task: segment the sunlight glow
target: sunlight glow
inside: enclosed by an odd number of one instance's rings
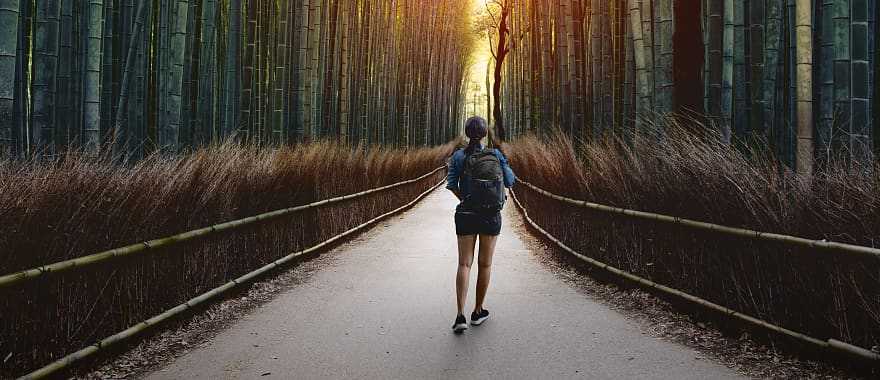
[[[467,98],[466,103],[469,114],[475,114],[480,116],[487,117],[490,111],[487,107],[487,97],[490,91],[486,84],[486,80],[487,66],[491,64],[492,58],[489,43],[485,37],[478,38],[473,54],[471,67],[467,85]],[[472,0],[472,8],[473,14],[478,16],[486,13],[486,4],[487,0]]]

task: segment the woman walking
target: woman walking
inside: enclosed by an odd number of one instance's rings
[[[475,306],[471,315],[471,324],[477,326],[489,318],[489,311],[482,307],[489,284],[492,260],[496,242],[501,230],[501,217],[500,212],[506,199],[506,188],[512,187],[515,181],[515,177],[504,155],[498,149],[484,149],[481,140],[487,136],[488,128],[486,120],[480,117],[472,117],[466,121],[465,134],[470,140],[467,147],[456,151],[450,160],[447,181],[447,189],[451,190],[460,201],[455,213],[455,221],[459,256],[456,280],[457,316],[452,328],[457,334],[468,328],[464,313],[464,305],[467,294],[470,270],[474,257],[475,245],[479,240],[478,271]]]

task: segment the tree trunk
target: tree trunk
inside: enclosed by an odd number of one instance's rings
[[[510,11],[509,5],[505,2],[502,6],[498,30],[498,40],[496,58],[496,62],[493,76],[494,80],[492,93],[494,100],[492,113],[495,124],[496,135],[499,141],[506,141],[506,134],[500,101],[501,97],[502,71],[505,59],[509,51],[507,46],[508,42],[508,18]]]

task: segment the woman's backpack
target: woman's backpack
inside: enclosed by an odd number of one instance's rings
[[[464,201],[466,207],[476,212],[487,213],[495,213],[502,209],[506,198],[503,181],[503,173],[500,161],[493,149],[482,149],[474,152],[465,158],[463,174],[465,179],[469,184],[470,193]]]

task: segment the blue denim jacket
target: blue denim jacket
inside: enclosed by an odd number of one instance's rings
[[[447,189],[460,192],[459,193],[463,200],[470,194],[469,185],[467,181],[461,181],[466,157],[463,149],[459,149],[453,155],[449,161],[447,179]],[[516,178],[505,156],[499,150],[493,149],[494,153],[499,160],[502,168],[504,185],[509,188],[514,185]],[[480,145],[480,149],[484,148]]]

